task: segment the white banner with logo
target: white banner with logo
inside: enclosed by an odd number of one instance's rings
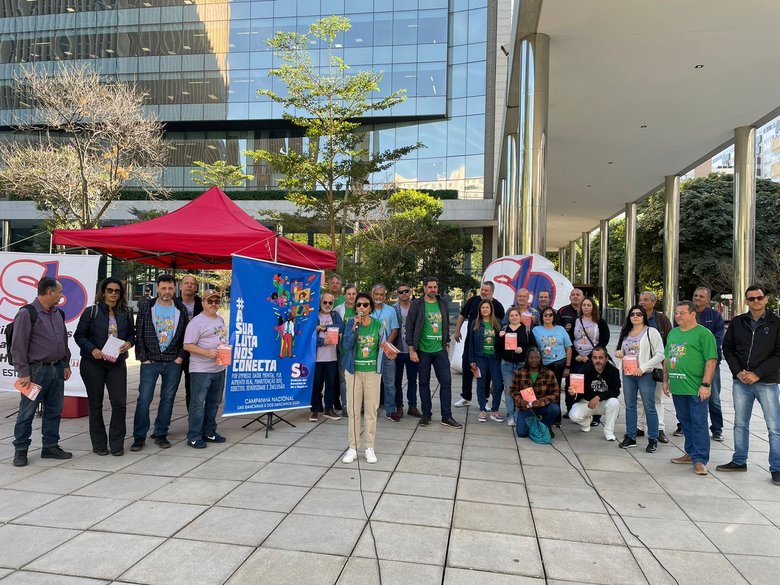
[[[80,351],[73,338],[79,318],[86,307],[92,304],[97,281],[97,274],[100,256],[94,255],[64,255],[0,252],[0,391],[17,391],[14,387],[17,372],[8,364],[5,331],[6,325],[12,322],[21,307],[33,301],[37,295],[37,282],[44,277],[55,277],[63,286],[63,297],[59,308],[64,311],[70,346],[72,376],[65,384],[65,395],[70,396],[87,396],[79,373]]]

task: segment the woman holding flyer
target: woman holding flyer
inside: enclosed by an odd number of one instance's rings
[[[609,327],[604,319],[600,318],[599,309],[594,299],[585,297],[580,306],[580,314],[574,325],[574,335],[573,346],[575,355],[571,365],[571,374],[584,375],[587,365],[591,360],[592,351],[597,346],[607,347],[610,337]],[[568,414],[576,400],[571,394],[567,392],[565,399]],[[600,421],[600,416],[596,415],[593,420],[596,427]]]
[[[81,350],[80,373],[85,385],[89,406],[89,421],[90,437],[94,452],[99,455],[123,455],[126,429],[127,377],[126,359],[128,349],[134,346],[135,332],[132,312],[127,305],[124,286],[121,280],[110,276],[100,283],[94,305],[85,309],[80,318],[73,338]],[[107,390],[111,407],[111,416],[107,435],[103,415],[104,390]]]
[[[348,439],[349,447],[342,459],[343,463],[352,463],[357,457],[357,448],[361,424],[361,405],[365,414],[364,433],[365,455],[367,463],[376,463],[377,459],[374,449],[374,443],[383,359],[393,359],[386,356],[382,348],[386,341],[387,333],[382,325],[382,321],[371,317],[374,307],[373,299],[366,293],[358,293],[355,302],[355,316],[345,323],[342,345],[342,363],[344,367],[347,388],[348,430]]]
[[[320,412],[326,418],[333,420],[340,420],[341,416],[336,412],[334,405],[339,399],[338,344],[343,321],[340,315],[334,309],[334,296],[329,293],[322,293],[316,331],[317,339],[316,361],[314,379],[312,388],[310,422],[317,422]],[[323,384],[324,386],[324,408],[323,405]]]
[[[637,303],[629,309],[626,321],[620,333],[615,355],[622,360],[623,374],[622,378],[626,413],[626,434],[619,446],[624,449],[636,447],[637,419],[637,392],[640,396],[646,412],[648,443],[646,450],[649,454],[657,451],[658,437],[658,417],[655,407],[655,382],[652,376],[654,368],[660,366],[664,358],[664,348],[661,336],[657,329],[649,327],[646,311]]]
[[[486,373],[489,371],[493,384],[491,420],[501,423],[504,419],[500,415],[500,405],[503,387],[502,383],[501,354],[499,344],[499,334],[502,328],[500,322],[495,316],[492,300],[482,300],[479,305],[477,318],[474,323],[472,332],[469,338],[470,347],[468,355],[471,359],[470,366],[474,377],[477,381],[477,394],[480,411],[478,420],[483,423],[487,421],[486,401]]]
[[[556,377],[551,370],[543,366],[539,349],[530,346],[527,351],[525,365],[515,372],[510,392],[515,404],[516,414],[516,432],[519,437],[527,437],[529,433],[528,418],[532,416],[539,416],[544,424],[550,429],[550,433],[553,438],[552,426],[560,415],[559,397],[560,393],[560,387]]]
[[[507,413],[507,425],[516,426],[514,401],[509,391],[516,371],[524,366],[527,350],[530,344],[530,332],[521,319],[521,313],[519,309],[512,307],[507,313],[508,324],[499,334],[499,342],[501,361],[501,368]]]

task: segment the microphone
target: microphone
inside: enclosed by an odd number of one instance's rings
[[[354,325],[354,329],[357,330],[360,325],[360,321],[362,320],[364,316],[364,312],[361,310],[357,310],[356,313],[355,321]]]

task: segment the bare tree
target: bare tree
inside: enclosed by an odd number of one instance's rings
[[[159,182],[168,151],[162,142],[163,124],[143,110],[146,97],[134,84],[118,82],[94,72],[89,65],[63,66],[52,76],[28,67],[14,80],[21,108],[27,108],[27,115],[19,121],[17,129],[25,135],[0,147],[0,185],[6,193],[33,200],[56,227],[95,228],[112,203],[120,198],[122,186],[129,185],[146,190],[151,198],[164,191]]]

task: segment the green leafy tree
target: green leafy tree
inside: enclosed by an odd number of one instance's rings
[[[609,221],[609,251],[607,271],[608,276],[609,306],[623,306],[624,282],[625,236],[625,218],[617,218]],[[592,281],[596,283],[599,281],[599,253],[601,236],[598,232],[591,240],[591,267]]]
[[[431,196],[414,190],[402,190],[393,194],[376,209],[371,219],[363,223],[363,228],[350,241],[359,250],[360,264],[347,271],[347,279],[353,279],[368,287],[380,281],[392,289],[405,281],[414,286],[419,284],[425,276],[434,275],[440,279],[440,290],[455,288],[468,289],[479,285],[473,277],[464,275],[459,269],[466,254],[474,251],[474,242],[458,225],[439,222],[443,209],[443,203]]]
[[[245,185],[246,181],[253,181],[254,175],[244,173],[244,167],[240,165],[232,165],[222,160],[218,160],[213,163],[208,163],[201,161],[194,161],[194,165],[199,168],[191,170],[192,177],[195,183],[209,188],[215,186],[223,190],[227,187],[232,186],[236,187]]]
[[[286,231],[301,231],[301,219],[328,235],[331,250],[339,254],[340,262],[344,261],[346,236],[355,220],[363,217],[376,204],[376,198],[362,189],[369,175],[389,168],[393,163],[423,145],[415,144],[381,152],[368,152],[359,121],[376,112],[386,110],[406,99],[404,89],[383,97],[377,95],[382,74],[367,69],[349,75],[349,67],[337,53],[337,38],[352,27],[348,18],[330,15],[313,23],[306,34],[294,32],[278,32],[267,43],[283,63],[268,74],[282,81],[288,90],[283,94],[264,89],[257,92],[284,106],[284,118],[305,132],[303,152],[292,150],[277,152],[258,150],[248,153],[258,160],[265,161],[272,169],[282,175],[279,186],[290,191],[287,198],[299,208],[295,214],[262,212],[284,225]],[[321,198],[307,194],[307,190],[323,190],[326,196]],[[321,65],[313,61],[312,52],[321,53]]]

